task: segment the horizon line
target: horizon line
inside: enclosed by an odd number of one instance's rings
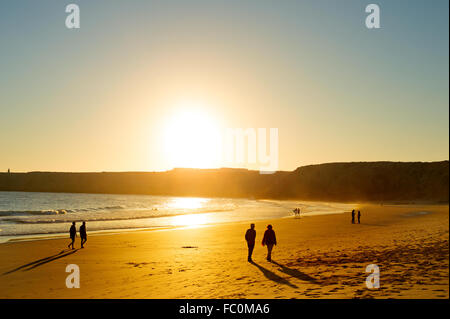
[[[173,167],[175,168],[164,170],[156,171],[47,171],[43,170],[23,171],[4,171],[0,172],[0,174],[12,174],[43,173],[165,173],[178,170],[192,170],[201,171],[224,170],[237,170],[253,172],[259,172],[261,170],[235,167],[202,168],[180,167]],[[340,164],[363,163],[434,163],[449,162],[449,159],[443,159],[445,160],[429,161],[391,161],[387,160],[373,161],[361,161],[339,162],[325,162],[314,164],[310,164],[299,166],[292,170],[278,170],[274,173],[281,172],[293,172],[300,168],[304,167],[324,165],[333,164]]]

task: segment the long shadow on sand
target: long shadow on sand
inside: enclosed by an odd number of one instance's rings
[[[281,284],[287,285],[292,288],[298,288],[298,287],[287,280],[279,276],[273,272],[261,266],[253,261],[250,263],[252,264],[258,268],[264,275],[268,279],[278,283]]]
[[[314,278],[296,269],[290,268],[277,262],[272,260],[272,263],[280,267],[280,271],[292,277],[294,277],[303,281],[308,281],[312,283],[318,284],[318,281]]]
[[[23,269],[23,271],[27,271],[35,268],[47,263],[67,256],[73,254],[78,251],[78,249],[74,249],[76,250],[67,251],[63,250],[59,253],[48,257],[42,258],[37,260],[18,267],[10,271],[4,273],[1,275],[6,275],[17,271]]]

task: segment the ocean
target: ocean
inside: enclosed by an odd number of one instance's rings
[[[263,200],[220,198],[184,197],[141,195],[50,193],[28,192],[0,192],[0,243],[13,239],[32,239],[47,238],[51,236],[67,236],[68,230],[72,221],[78,222],[85,221],[89,233],[147,228],[161,228],[187,226],[196,226],[239,221],[250,221],[280,218],[292,216],[292,210],[297,207],[301,208],[303,217],[320,214],[334,214],[348,212],[355,206],[351,204],[318,202]]]

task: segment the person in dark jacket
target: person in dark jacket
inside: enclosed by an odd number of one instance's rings
[[[248,262],[252,262],[252,254],[254,249],[255,243],[256,233],[255,228],[255,224],[252,223],[250,226],[250,229],[247,230],[245,236],[245,240],[247,241],[248,251]]]
[[[352,224],[356,223],[355,222],[355,210],[353,209],[351,214],[352,216]]]
[[[71,242],[68,246],[69,249],[71,246],[73,250],[74,248],[74,244],[76,236],[76,231],[75,222],[72,222],[72,224],[69,231],[70,236],[71,240]]]
[[[264,234],[264,236],[262,241],[262,245],[264,246],[266,245],[267,246],[268,254],[266,259],[270,262],[271,260],[271,255],[273,247],[273,246],[277,244],[276,237],[275,233],[272,228],[272,225],[268,224],[267,229]]]
[[[84,220],[82,224],[79,229],[81,241],[81,248],[84,248],[84,244],[86,243],[87,239],[86,224]]]
[[[357,217],[358,219],[358,224],[360,224],[360,220],[361,214],[359,210],[358,211]]]

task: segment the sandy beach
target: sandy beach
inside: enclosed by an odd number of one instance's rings
[[[304,217],[299,219],[289,218],[256,222],[257,239],[252,263],[247,263],[247,250],[244,235],[249,223],[233,223],[180,229],[135,231],[127,233],[89,236],[85,249],[67,250],[69,239],[56,239],[20,242],[8,242],[0,245],[0,298],[287,298],[449,298],[449,206],[403,206],[359,205],[362,214],[361,224],[351,224],[350,214],[342,214]],[[266,249],[260,245],[265,228],[268,223],[273,225],[279,244],[274,248],[272,264],[265,260]],[[81,288],[67,289],[65,282],[68,275],[65,271],[67,264],[76,264],[80,267]],[[366,289],[366,267],[370,264],[377,264],[380,270],[380,289]],[[81,246],[77,237],[76,248]]]

